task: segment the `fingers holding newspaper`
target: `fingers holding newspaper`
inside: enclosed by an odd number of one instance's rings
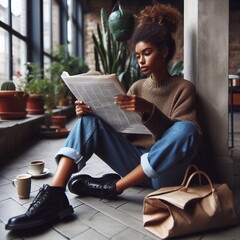
[[[135,112],[139,112],[151,114],[153,107],[153,103],[150,102],[136,95],[118,95],[116,96],[115,97],[115,104],[119,105],[120,108],[124,110]]]
[[[83,101],[78,100],[76,101],[75,102],[75,111],[77,116],[79,117],[83,115],[85,115],[91,112],[92,111],[90,106],[86,105]]]

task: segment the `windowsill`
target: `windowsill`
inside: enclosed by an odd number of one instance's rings
[[[25,143],[32,138],[37,136],[39,133],[41,125],[43,125],[45,120],[45,114],[42,114],[38,115],[27,115],[24,119],[14,120],[0,120],[0,161],[4,160],[5,156],[16,148],[21,146]],[[69,106],[53,110],[53,114],[57,115],[58,114],[67,116],[67,120],[75,116],[74,107],[75,106]]]
[[[37,121],[42,120],[44,124],[45,114],[39,114],[37,115],[28,115],[24,118],[23,119],[9,120],[4,120],[0,119],[0,131],[3,127],[4,128],[12,127],[18,124],[23,124],[29,122],[39,120]],[[72,115],[73,106],[66,106],[68,107],[63,107],[52,110],[54,115],[59,114],[67,115],[67,117],[71,117]]]

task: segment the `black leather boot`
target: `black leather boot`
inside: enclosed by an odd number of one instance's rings
[[[65,187],[51,187],[48,185],[43,185],[43,188],[40,189],[39,192],[31,204],[29,208],[26,213],[15,217],[10,218],[6,226],[5,225],[5,229],[9,230],[13,230],[22,229],[40,226],[49,223],[60,220],[68,216],[73,213],[73,209],[68,200],[65,194]]]
[[[110,173],[112,174],[107,174],[99,178],[95,178],[88,175],[78,175],[71,178],[68,184],[69,191],[80,196],[92,196],[102,198],[107,198],[116,196],[120,194],[121,194],[121,192],[117,192],[116,189],[116,182],[121,178],[118,174]]]

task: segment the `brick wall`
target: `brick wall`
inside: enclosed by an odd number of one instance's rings
[[[110,1],[89,0],[88,0],[88,4],[89,8],[87,13],[84,16],[84,25],[85,23],[84,29],[85,55],[85,60],[88,65],[90,69],[95,69],[94,51],[94,47],[92,37],[92,33],[96,33],[97,23],[101,24],[100,23],[100,14],[101,8],[105,8],[108,14],[111,12],[111,1]]]
[[[237,11],[231,11],[229,17],[229,61],[229,73],[234,74],[238,71],[238,68],[240,71],[240,12],[239,10]]]
[[[85,26],[85,60],[91,69],[95,69],[95,63],[93,49],[92,33],[97,31],[96,30],[97,23],[100,23],[100,12],[101,8],[105,8],[107,12],[107,16],[109,16],[111,12],[112,8],[112,1],[88,0],[89,10],[84,16]],[[240,67],[240,11],[230,11],[229,36],[229,74],[235,74]],[[175,62],[183,59],[183,22],[181,21],[177,32],[174,36],[176,41],[176,46],[177,50],[173,60]],[[137,9],[132,5],[129,6],[125,5],[123,7],[131,10],[133,14],[137,14],[143,9]],[[219,37],[221,37],[221,33],[219,33]]]

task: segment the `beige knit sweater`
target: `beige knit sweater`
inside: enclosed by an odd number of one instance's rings
[[[136,95],[141,97],[153,103],[154,105],[153,109],[151,114],[147,116],[143,114],[141,114],[143,124],[152,132],[152,136],[143,135],[137,134],[132,134],[127,136],[129,140],[133,142],[135,145],[149,149],[156,141],[160,139],[163,133],[177,120],[181,121],[185,121],[192,122],[196,127],[199,133],[201,134],[201,130],[198,123],[196,115],[196,94],[195,87],[190,81],[182,79],[181,77],[172,77],[169,81],[157,82],[153,80],[149,77],[149,78],[140,80],[134,83],[131,87],[128,92],[129,95]]]

